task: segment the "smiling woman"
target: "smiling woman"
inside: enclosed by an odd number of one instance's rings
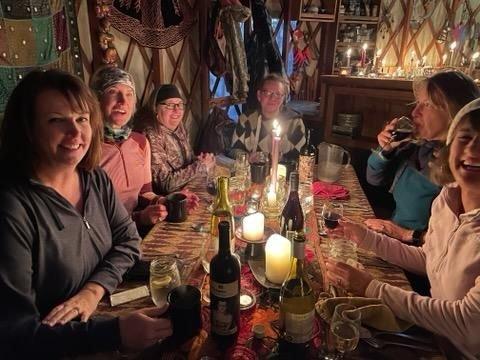
[[[68,354],[112,350],[121,347],[142,349],[171,334],[170,322],[165,319],[156,319],[165,309],[148,310],[123,316],[118,319],[102,319],[90,318],[104,294],[113,292],[126,272],[139,256],[138,244],[140,240],[135,225],[118,199],[111,182],[105,172],[98,168],[102,136],[102,123],[98,103],[86,85],[73,75],[55,70],[30,72],[14,89],[7,105],[0,135],[0,165],[4,171],[0,181],[0,235],[0,306],[4,312],[0,321],[0,359],[47,358],[58,358]]]

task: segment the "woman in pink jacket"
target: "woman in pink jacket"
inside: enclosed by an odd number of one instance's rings
[[[399,317],[447,338],[469,359],[479,358],[480,352],[480,288],[480,99],[476,99],[460,110],[450,126],[445,147],[437,160],[437,177],[445,186],[432,205],[432,213],[424,245],[418,248],[401,243],[389,237],[369,230],[363,225],[344,219],[342,223],[346,236],[363,248],[376,252],[380,257],[409,271],[427,275],[431,285],[431,297],[422,296],[376,280],[368,272],[356,269],[346,264],[331,260],[327,260],[327,277],[330,282],[359,295],[381,299]]]

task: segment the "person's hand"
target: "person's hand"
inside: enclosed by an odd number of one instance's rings
[[[52,309],[42,321],[42,323],[53,327],[58,324],[62,325],[80,316],[80,321],[84,322],[88,320],[91,315],[96,309],[99,302],[105,293],[105,289],[96,283],[88,282],[78,293],[63,303]]]
[[[200,198],[194,193],[188,189],[184,189],[181,191],[180,192],[187,196],[187,207],[188,211],[190,211],[195,209],[198,207],[200,200]]]
[[[158,205],[149,205],[144,209],[140,211],[139,218],[141,224],[146,225],[151,225],[157,223],[158,221],[162,221],[166,218],[167,214],[167,210],[165,206],[161,204],[156,204]]]
[[[339,225],[341,225],[344,235],[348,239],[358,244],[363,240],[366,234],[367,230],[366,226],[362,224],[354,222],[347,218],[343,217],[339,221]]]
[[[121,316],[119,320],[120,335],[122,344],[125,349],[131,351],[138,351],[153,345],[169,336],[173,334],[171,321],[166,318],[159,318],[168,308],[168,304],[166,304],[162,307],[153,307],[140,310]]]
[[[361,296],[365,296],[366,289],[374,277],[366,271],[358,269],[342,262],[338,262],[330,258],[326,260],[326,272],[327,280],[332,284],[356,295]]]
[[[198,156],[198,160],[203,164],[204,164],[208,172],[214,168],[215,164],[215,158],[214,154],[208,153],[202,153]]]
[[[413,234],[413,230],[406,229],[396,224],[389,220],[375,219],[368,219],[364,221],[368,228],[373,230],[387,235],[393,238],[398,239],[404,242],[411,242]]]

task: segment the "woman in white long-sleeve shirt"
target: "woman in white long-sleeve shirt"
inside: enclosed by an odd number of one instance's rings
[[[378,281],[365,271],[355,269],[343,263],[337,263],[330,259],[327,263],[327,278],[333,283],[363,296],[379,298],[400,318],[407,320],[447,338],[470,360],[480,357],[480,338],[477,334],[480,330],[480,99],[476,99],[462,108],[451,124],[447,139],[447,145],[438,159],[438,174],[446,185],[432,205],[432,213],[424,245],[420,248],[411,247],[386,236],[367,230],[363,225],[354,223],[347,220],[342,221],[346,236],[363,248],[375,251],[382,258],[413,272],[428,275],[431,285],[431,297],[427,297]]]

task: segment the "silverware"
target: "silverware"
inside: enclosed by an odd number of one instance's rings
[[[419,336],[414,335],[400,332],[380,331],[375,330],[371,330],[367,328],[362,326],[360,330],[360,337],[363,338],[375,338],[383,335],[395,337],[399,337],[403,338],[422,343],[428,345],[432,345],[432,341],[430,339]]]
[[[417,350],[425,351],[430,352],[437,352],[437,350],[436,350],[431,347],[425,345],[404,343],[392,341],[385,341],[378,338],[371,337],[369,338],[362,338],[363,341],[369,345],[377,349],[381,349],[385,347],[385,346],[392,345],[409,348]]]

